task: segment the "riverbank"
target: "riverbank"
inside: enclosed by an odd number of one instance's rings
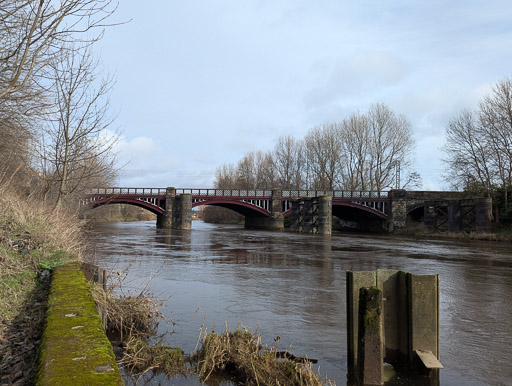
[[[507,224],[495,224],[491,230],[486,232],[478,232],[474,231],[468,232],[428,232],[423,224],[419,224],[416,226],[412,226],[406,229],[396,230],[392,233],[396,235],[424,239],[438,239],[461,240],[495,241],[506,242],[512,242],[512,227]]]
[[[83,246],[79,220],[63,211],[55,211],[40,201],[34,201],[0,186],[0,367],[0,384],[33,384],[35,379],[41,335],[45,320],[50,279],[50,270],[68,261],[78,260]]]

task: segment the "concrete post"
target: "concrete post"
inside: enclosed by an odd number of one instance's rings
[[[176,196],[174,202],[172,216],[172,228],[175,229],[186,230],[190,230],[192,225],[192,195],[189,193],[183,193],[183,194]]]
[[[176,194],[174,187],[166,187],[166,193],[164,202],[164,206],[165,210],[164,214],[157,214],[157,228],[166,229],[172,228],[173,210],[174,202]]]
[[[283,190],[279,189],[272,190],[271,209],[271,215],[269,223],[269,230],[284,230],[284,219],[282,211],[283,211],[282,196],[282,191]]]
[[[358,365],[357,352],[358,354],[358,326],[359,304],[359,289],[365,287],[371,287],[376,285],[376,275],[374,271],[359,271],[357,272],[347,271],[346,276],[346,289],[347,321],[347,348],[348,368],[349,378],[353,378],[356,373]]]
[[[331,235],[332,231],[332,196],[320,196],[318,199],[318,233],[325,235]]]
[[[376,287],[360,288],[359,301],[358,336],[358,379],[360,384],[367,385],[384,385],[384,379],[383,362],[384,364],[383,335],[382,304],[382,292]]]
[[[417,362],[415,354],[415,350],[430,350],[437,359],[439,359],[439,275],[418,275],[408,274],[407,278],[409,290],[408,292],[409,298],[408,304],[409,318],[409,359],[411,367],[417,367]]]
[[[408,359],[408,316],[404,309],[408,299],[407,294],[408,292],[406,280],[406,273],[402,271],[377,269],[376,273],[377,279],[377,287],[382,291],[383,303],[383,318],[384,340],[385,344],[384,353],[387,362],[392,363],[407,363]]]

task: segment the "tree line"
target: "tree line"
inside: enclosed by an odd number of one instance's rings
[[[341,122],[325,124],[310,129],[303,139],[297,139],[292,136],[283,136],[278,138],[272,150],[267,152],[249,152],[236,164],[224,164],[216,169],[215,184],[216,188],[263,189],[279,188],[283,189],[348,190],[364,190],[379,191],[395,188],[404,188],[421,185],[421,179],[419,174],[410,170],[414,153],[414,143],[411,125],[404,115],[397,114],[384,104],[375,104],[365,113],[354,113]],[[404,178],[400,179],[401,171],[405,172]]]
[[[107,129],[112,125],[114,117],[109,109],[109,97],[114,81],[112,76],[104,74],[93,51],[95,43],[101,39],[117,6],[110,0],[0,0],[0,128],[2,161],[0,165],[0,183],[13,185],[23,190],[40,193],[43,197],[53,200],[55,207],[59,207],[88,187],[108,184],[116,176],[114,146],[116,136],[109,136]]]
[[[479,194],[485,194],[493,199],[495,220],[501,220],[512,221],[512,210],[510,202],[512,177],[512,79],[504,78],[493,85],[492,89],[488,95],[481,100],[475,109],[465,109],[449,121],[446,132],[445,161],[447,168],[446,178],[453,188]]]

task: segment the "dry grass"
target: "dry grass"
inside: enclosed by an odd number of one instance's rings
[[[78,220],[75,214],[63,209],[59,210],[53,210],[52,205],[36,198],[30,197],[21,197],[10,189],[0,185],[0,194],[1,222],[3,225],[8,224],[12,229],[16,229],[18,233],[30,236],[33,244],[43,245],[46,249],[61,250],[73,255],[77,258],[80,257],[84,246],[82,235],[82,227],[85,223]]]
[[[29,197],[22,197],[4,185],[0,185],[0,377],[8,383],[16,383],[31,384],[36,370],[37,354],[41,331],[44,322],[49,275],[44,279],[40,276],[43,269],[50,269],[67,261],[78,259],[83,246],[80,227],[81,223],[72,215],[63,211],[55,211],[43,201],[33,200]]]
[[[142,290],[137,296],[127,295],[115,296],[115,286],[111,287],[105,292],[100,284],[91,286],[91,292],[96,303],[103,313],[106,323],[107,331],[119,335],[121,340],[126,341],[130,341],[132,337],[149,336],[154,334],[158,325],[158,319],[164,319],[164,315],[158,310],[162,302],[154,299],[154,296],[146,290]]]
[[[312,369],[310,363],[301,364],[288,359],[282,359],[278,356],[277,347],[261,348],[260,336],[256,337],[245,329],[239,329],[231,333],[226,326],[226,332],[221,335],[210,333],[204,335],[201,349],[193,358],[197,363],[197,373],[206,382],[212,374],[228,371],[235,375],[242,383],[249,385],[322,385],[322,382]]]
[[[127,342],[122,360],[119,362],[133,374],[138,375],[142,375],[151,370],[164,372],[169,377],[180,375],[187,375],[188,371],[188,359],[184,354],[182,348],[172,348],[165,345],[150,345],[144,340],[134,336]]]

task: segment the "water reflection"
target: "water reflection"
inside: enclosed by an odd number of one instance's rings
[[[512,252],[510,244],[403,239],[374,236],[336,235],[330,238],[299,234],[245,230],[229,226],[214,226],[195,221],[191,232],[156,230],[153,222],[98,225],[92,235],[96,248],[91,254],[100,266],[121,270],[130,264],[129,283],[133,287],[144,285],[151,279],[151,289],[164,298],[169,298],[163,311],[176,324],[165,337],[171,345],[179,345],[188,353],[196,347],[199,330],[205,317],[207,327],[222,330],[226,320],[233,329],[239,323],[262,334],[264,342],[271,343],[279,334],[282,347],[319,360],[320,371],[343,385],[346,381],[345,271],[352,270],[396,269],[420,274],[440,274],[441,361],[445,367],[441,372],[441,385],[511,384],[512,380],[512,367],[508,359],[512,357],[512,299],[509,295],[512,289]],[[197,380],[187,379],[184,384],[197,384]],[[165,332],[168,326],[161,326],[161,333]]]

